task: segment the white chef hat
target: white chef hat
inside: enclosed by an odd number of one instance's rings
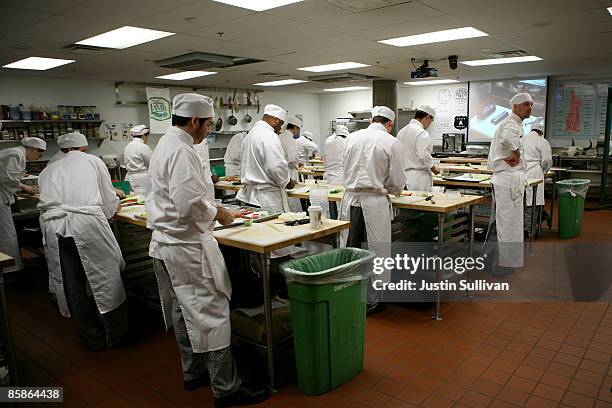
[[[434,117],[436,116],[436,112],[434,108],[433,108],[429,105],[427,105],[423,104],[425,105],[420,105],[417,109],[417,111],[421,111],[426,113]]]
[[[510,103],[510,108],[511,108],[515,105],[517,105],[526,102],[533,102],[533,100],[530,94],[526,93],[518,93],[511,98]]]
[[[37,137],[27,137],[22,139],[22,144],[27,147],[32,147],[43,150],[47,150],[45,141]]]
[[[289,124],[291,124],[300,128],[302,127],[302,122],[299,118],[295,117],[290,117],[287,122]]]
[[[180,94],[174,97],[173,101],[172,114],[178,116],[190,118],[194,117],[201,118],[214,118],[214,113],[213,100],[209,97],[193,93],[187,93],[183,94]]]
[[[149,134],[149,128],[145,125],[136,125],[130,129],[130,134],[134,137],[146,135],[148,132]]]
[[[303,133],[302,131],[302,135],[308,139],[312,141],[313,136],[312,132],[308,131],[304,131]]]
[[[393,121],[395,120],[395,113],[389,108],[385,106],[376,106],[372,108],[372,119],[376,116],[381,116]]]
[[[536,123],[531,126],[531,130],[538,130],[543,133],[544,133],[544,127],[543,125],[539,123]]]
[[[89,146],[86,137],[82,134],[78,132],[72,132],[70,133],[64,134],[57,138],[58,147],[63,148],[84,147]]]
[[[336,130],[336,135],[341,136],[347,136],[349,135],[349,131],[347,127],[344,125],[337,125]]]
[[[264,115],[267,115],[275,117],[283,121],[283,122],[287,122],[287,111],[280,107],[276,105],[272,104],[269,104],[264,107]]]

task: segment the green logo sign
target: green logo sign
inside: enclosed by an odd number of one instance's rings
[[[163,98],[159,97],[152,97],[148,99],[148,103],[150,115],[150,118],[159,121],[165,121],[171,119],[171,105],[169,101]]]

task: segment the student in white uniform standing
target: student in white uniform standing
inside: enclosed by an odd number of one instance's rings
[[[523,139],[526,168],[526,179],[539,179],[544,180],[545,173],[549,171],[552,166],[552,150],[550,144],[544,137],[544,127],[540,124],[535,124],[531,126],[531,130]],[[532,208],[533,188],[528,186],[525,191],[525,199],[526,207],[524,221],[526,231],[531,234],[531,214],[534,209],[539,222],[539,213],[545,204],[544,191],[544,183],[537,188],[536,204],[536,208]],[[539,224],[536,233],[539,233]]]
[[[241,165],[242,149],[242,143],[247,132],[241,132],[234,135],[230,140],[226,149],[224,157],[225,172],[226,176],[240,176]]]
[[[300,135],[302,125],[302,121],[296,117],[289,117],[288,120],[286,130],[279,135],[284,154],[288,165],[290,178],[295,181],[299,180],[299,175],[298,170],[301,165],[299,159],[298,146],[296,140]],[[292,198],[288,199],[290,209],[293,212],[298,212],[302,211],[302,207],[300,199]]]
[[[408,190],[415,191],[431,191],[432,184],[432,172],[438,175],[439,171],[434,164],[431,154],[433,150],[433,146],[432,141],[427,130],[434,120],[436,113],[434,109],[427,105],[421,105],[416,111],[415,118],[411,120],[409,124],[399,131],[397,138],[402,143],[403,147],[404,156],[406,160],[405,166],[406,170],[406,186]]]
[[[23,268],[17,234],[12,215],[11,206],[15,201],[15,194],[20,191],[29,194],[35,194],[35,188],[21,183],[21,178],[25,175],[26,162],[38,160],[46,149],[46,141],[35,137],[31,137],[22,139],[22,146],[0,150],[0,251],[14,258],[15,260],[15,265],[4,269],[4,272],[12,272],[20,270]]]
[[[64,317],[74,317],[78,335],[88,349],[95,351],[123,345],[128,335],[126,296],[121,277],[121,271],[124,266],[121,250],[108,222],[121,207],[106,166],[98,157],[79,151],[77,147],[68,148],[64,158],[45,168],[39,176],[40,194],[39,203],[41,230],[49,251],[54,251],[52,258],[59,261],[61,273],[52,276],[60,312]]]
[[[60,149],[48,162],[47,166],[54,163],[59,160],[64,158],[69,148],[75,148],[82,152],[86,152],[88,149],[88,142],[85,136],[79,132],[73,132],[61,135],[57,138],[57,144]]]
[[[391,204],[388,194],[400,195],[406,181],[404,166],[405,161],[401,144],[391,133],[396,114],[389,108],[384,106],[377,106],[372,109],[372,118],[369,127],[350,134],[347,138],[347,142],[344,157],[344,186],[346,191],[342,200],[339,219],[352,221],[345,246],[361,248],[363,243],[367,242],[368,248],[376,252],[378,257],[387,257],[391,255],[391,223],[393,215]],[[380,294],[368,285],[368,313],[374,313],[384,309],[384,305],[379,302]],[[377,276],[377,279],[389,281],[388,270],[385,276]]]
[[[137,125],[130,129],[130,133],[133,139],[124,149],[124,159],[127,170],[126,179],[130,184],[132,191],[137,194],[146,196],[148,192],[148,187],[147,172],[152,155],[152,151],[148,144],[150,133],[149,128],[144,125]]]
[[[207,136],[214,121],[213,102],[211,98],[197,94],[180,94],[173,99],[172,126],[160,140],[153,154],[148,173],[151,189],[147,199],[147,227],[153,230],[149,254],[153,257],[166,329],[173,327],[182,361],[184,388],[190,391],[211,384],[216,406],[222,407],[261,402],[268,397],[267,390],[254,391],[244,386],[238,376],[231,350],[231,332],[229,302],[232,290],[224,260],[212,231],[216,222],[226,225],[233,223],[234,214],[222,207],[217,207],[213,201],[212,184],[206,177],[200,160],[192,145],[201,143]]]
[[[307,161],[318,153],[318,147],[312,140],[313,136],[311,132],[307,131],[302,131],[296,141],[298,145],[299,157],[300,161],[305,164]]]
[[[499,253],[499,268],[515,268],[523,266],[524,260],[523,202],[525,189],[525,160],[523,152],[523,120],[531,116],[533,101],[531,96],[527,93],[518,93],[510,101],[511,115],[499,124],[492,140],[487,165],[494,172],[491,181],[494,188],[495,214],[495,222]]]
[[[328,137],[325,142],[324,158],[325,168],[325,177],[329,184],[342,185],[343,181],[343,167],[344,165],[343,158],[347,143],[346,139],[349,134],[348,128],[344,125],[337,125],[335,133]]]

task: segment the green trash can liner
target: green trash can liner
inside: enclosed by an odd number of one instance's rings
[[[569,179],[556,182],[559,195],[558,226],[558,237],[561,239],[570,239],[580,235],[584,212],[585,198],[591,181],[587,179]]]
[[[363,370],[364,362],[366,291],[367,279],[373,274],[369,263],[376,254],[372,251],[356,248],[342,248],[286,262],[279,266],[287,281],[288,293],[290,302],[299,390],[310,395],[319,395],[336,388],[350,380]]]

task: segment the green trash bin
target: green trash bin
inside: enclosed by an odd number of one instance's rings
[[[298,388],[306,394],[319,395],[336,388],[350,380],[363,370],[364,360],[366,294],[366,281],[372,272],[368,262],[375,256],[374,252],[357,248],[342,248],[286,262],[279,266],[287,281],[291,310],[298,381]]]
[[[590,182],[588,179],[569,179],[556,182],[559,196],[558,225],[558,237],[561,239],[569,239],[580,235],[583,218],[585,199]]]

